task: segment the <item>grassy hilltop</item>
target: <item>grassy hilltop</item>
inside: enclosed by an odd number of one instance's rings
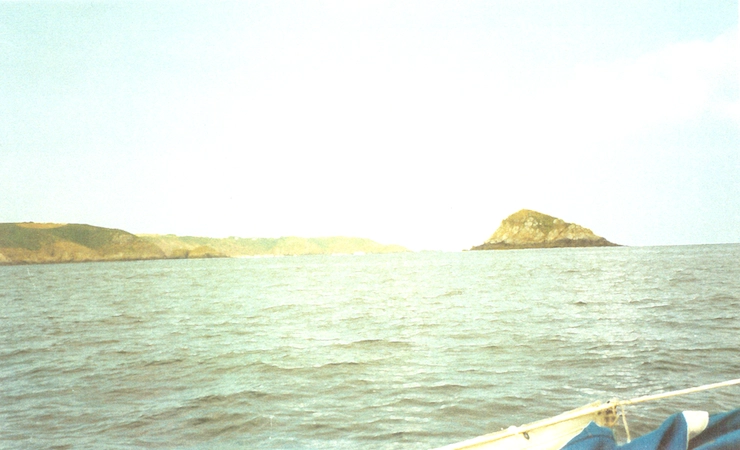
[[[0,264],[20,264],[165,259],[254,256],[265,255],[277,256],[283,255],[377,253],[408,252],[404,247],[383,245],[368,239],[343,237],[311,238],[286,237],[273,239],[265,238],[231,238],[181,237],[173,235],[135,235],[122,230],[105,228],[81,224],[28,223],[0,223]]]
[[[573,223],[566,222],[561,219],[531,210],[523,209],[504,219],[499,227],[489,239],[481,245],[471,248],[471,250],[491,250],[545,248],[572,247],[592,247],[619,246],[601,237],[596,235],[589,229]]]
[[[163,251],[155,245],[125,231],[79,224],[1,223],[0,228],[0,263],[10,264],[17,263],[47,263],[150,259],[160,259],[165,257]]]

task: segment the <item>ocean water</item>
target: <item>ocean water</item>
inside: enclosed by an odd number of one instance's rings
[[[515,251],[316,256],[239,259],[154,261],[0,267],[0,448],[108,448],[427,449],[547,417],[595,400],[624,399],[740,377],[740,245],[530,250]],[[740,388],[728,388],[632,407],[626,412],[633,436],[650,430],[668,415],[686,408],[718,412],[740,407]]]

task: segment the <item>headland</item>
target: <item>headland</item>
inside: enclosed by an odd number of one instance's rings
[[[598,247],[619,246],[601,237],[596,235],[589,229],[573,223],[566,222],[561,219],[531,210],[523,209],[504,219],[499,227],[489,239],[482,244],[471,248],[471,250],[495,250],[541,248],[584,247]]]
[[[409,251],[401,246],[380,244],[369,239],[345,237],[307,238],[292,237],[274,238],[214,238],[167,235],[137,235],[121,230],[80,224],[42,223],[27,222],[23,223],[0,223],[0,265],[139,260],[209,258],[253,256],[268,256],[330,254],[385,253],[404,252]]]

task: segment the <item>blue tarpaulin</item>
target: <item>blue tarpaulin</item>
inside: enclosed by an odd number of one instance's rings
[[[706,428],[697,435],[690,438],[689,426],[683,413],[671,415],[659,428],[624,445],[617,445],[612,429],[599,426],[592,422],[566,445],[562,450],[731,450],[740,449],[740,408],[729,412],[710,416]]]

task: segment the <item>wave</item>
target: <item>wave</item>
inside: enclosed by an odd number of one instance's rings
[[[413,347],[413,344],[405,340],[385,339],[361,339],[355,341],[334,343],[330,345],[334,347],[343,348],[349,350],[399,349]]]
[[[0,396],[4,401],[7,436],[20,436],[16,446],[114,447],[124,441],[133,447],[208,448],[429,448],[552,415],[595,400],[632,397],[735,377],[740,369],[737,361],[740,272],[734,260],[675,258],[696,249],[625,250],[602,257],[595,249],[586,261],[571,253],[583,270],[564,272],[560,268],[566,252],[419,254],[353,260],[352,278],[337,276],[337,260],[288,258],[269,261],[241,260],[232,267],[222,261],[197,274],[183,272],[183,266],[148,264],[156,276],[140,276],[144,266],[69,265],[44,267],[38,290],[17,279],[3,299],[6,335],[0,344]],[[705,397],[692,407],[716,407],[738,400],[736,393],[721,398]],[[678,265],[702,275],[695,280],[672,281]],[[243,279],[253,264],[262,264],[259,278]],[[194,294],[189,279],[196,274],[201,287]],[[595,265],[599,276],[583,277]]]
[[[168,358],[166,359],[159,359],[151,361],[146,362],[142,365],[145,367],[156,366],[164,366],[173,364],[177,364],[181,363],[186,360],[182,358]]]
[[[441,294],[430,298],[442,298],[458,296],[464,295],[463,291],[459,289],[454,289]]]

